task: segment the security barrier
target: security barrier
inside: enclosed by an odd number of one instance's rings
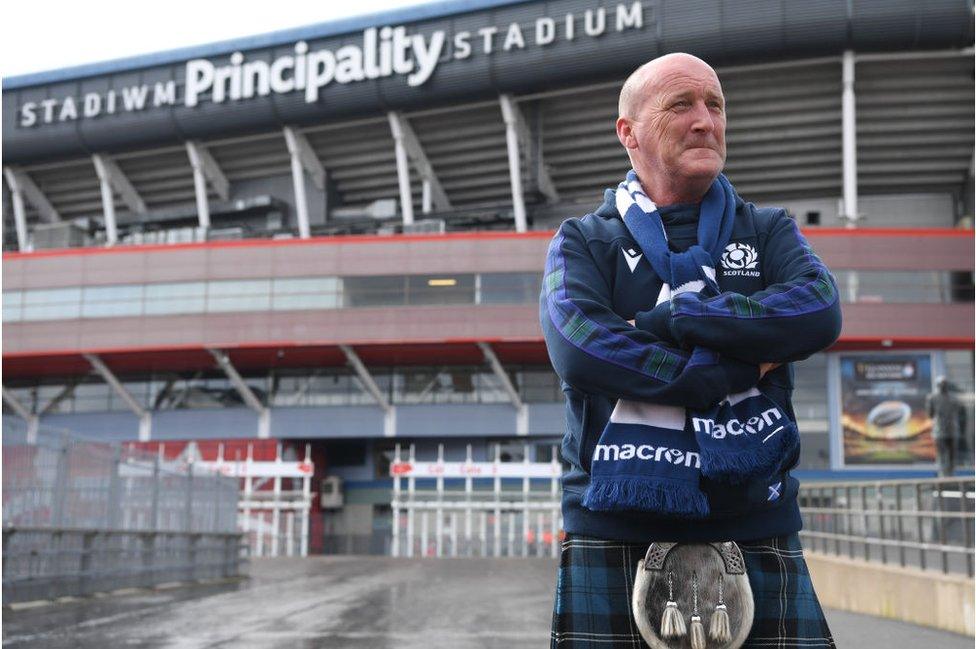
[[[237,576],[240,562],[240,536],[236,530],[237,481],[192,466],[162,461],[160,457],[128,449],[120,445],[82,439],[67,432],[41,427],[29,443],[26,430],[7,418],[3,426],[3,603],[82,595],[128,587],[148,587],[164,582],[196,580]]]
[[[465,462],[444,462],[443,444],[439,448],[436,462],[417,462],[412,444],[405,459],[398,444],[390,470],[393,482],[391,555],[408,557],[483,556],[503,557],[558,556],[561,526],[559,476],[562,470],[554,448],[551,462],[529,462],[529,447],[523,450],[524,462],[500,462],[500,449],[496,446],[494,462],[473,462],[470,444]]]
[[[974,477],[863,482],[831,482],[803,484],[800,489],[799,501],[804,521],[804,530],[799,533],[807,550],[867,561],[973,576],[974,566]]]

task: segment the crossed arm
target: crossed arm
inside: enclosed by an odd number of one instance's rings
[[[696,408],[708,407],[728,394],[744,391],[756,384],[763,373],[780,363],[803,359],[830,345],[840,333],[840,310],[836,285],[831,275],[803,239],[792,220],[785,216],[775,222],[764,250],[763,271],[772,284],[766,290],[747,296],[728,292],[709,299],[693,293],[681,294],[651,310],[637,314],[633,325],[612,311],[609,283],[596,264],[575,221],[566,221],[550,244],[540,303],[540,318],[553,366],[561,378],[575,389],[608,396]]]

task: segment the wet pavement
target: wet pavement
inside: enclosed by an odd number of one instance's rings
[[[503,649],[541,648],[547,646],[557,563],[543,559],[396,559],[377,557],[315,557],[307,559],[253,559],[247,568],[248,578],[236,582],[128,592],[3,612],[3,647],[106,649],[116,647],[191,649],[230,647],[237,649],[321,648],[338,649]],[[972,638],[860,615],[831,611],[827,612],[838,646],[865,649],[970,649]]]

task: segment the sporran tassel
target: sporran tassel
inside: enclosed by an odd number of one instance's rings
[[[704,629],[698,610],[698,580],[697,573],[693,573],[693,612],[690,623],[690,639],[691,649],[706,649],[706,641]]]
[[[706,641],[704,629],[700,615],[694,615],[691,617],[690,628],[690,639],[691,649],[706,649]]]
[[[687,631],[683,617],[673,596],[673,575],[669,570],[668,577],[669,596],[661,621],[661,638],[675,638],[685,636]]]
[[[709,636],[714,640],[721,643],[728,642],[731,638],[731,632],[729,615],[723,597],[723,577],[720,575],[718,587],[718,604],[710,619]]]
[[[709,636],[714,640],[721,643],[728,642],[731,638],[731,633],[729,616],[725,604],[718,604],[710,619]]]

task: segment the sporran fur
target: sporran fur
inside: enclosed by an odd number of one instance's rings
[[[644,559],[638,563],[632,601],[632,613],[642,637],[652,649],[738,649],[745,641],[751,629],[755,610],[752,593],[741,552],[736,544],[728,542],[707,544],[652,543]],[[677,613],[687,624],[688,632],[678,633],[674,618]]]

